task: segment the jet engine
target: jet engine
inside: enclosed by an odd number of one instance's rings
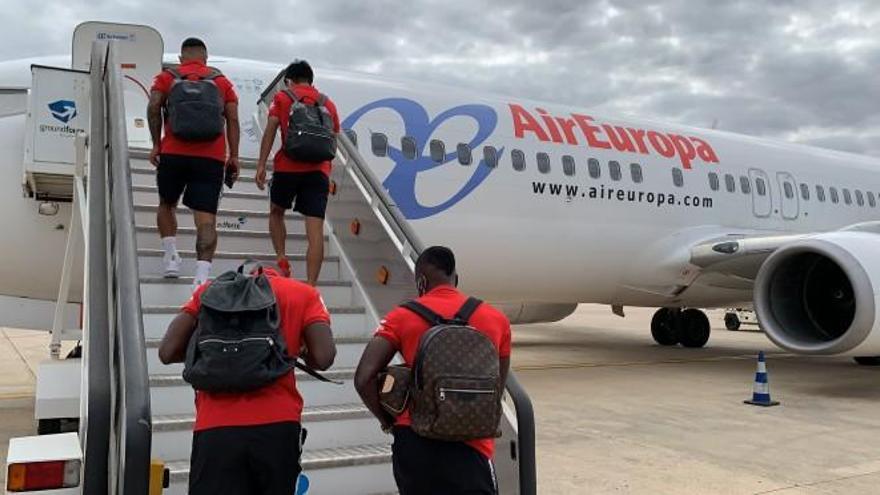
[[[493,305],[503,312],[508,318],[512,324],[549,323],[559,321],[565,318],[574,312],[577,307],[577,303],[493,303]]]

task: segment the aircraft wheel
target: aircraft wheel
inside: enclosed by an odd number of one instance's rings
[[[741,325],[741,321],[735,313],[725,313],[724,320],[725,326],[728,330],[732,331],[736,331],[740,329]]]
[[[678,344],[679,340],[679,332],[675,321],[679,310],[672,308],[660,308],[655,312],[651,322],[651,334],[657,344],[665,346],[672,346]]]
[[[866,357],[855,357],[853,358],[856,363],[862,366],[880,366],[880,356],[868,356]]]
[[[709,338],[711,330],[711,326],[708,318],[703,311],[696,309],[687,309],[681,313],[681,321],[680,342],[684,347],[693,348],[699,348],[704,347]]]

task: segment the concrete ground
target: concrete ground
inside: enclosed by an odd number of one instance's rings
[[[654,344],[648,331],[652,310],[628,309],[625,320],[611,314],[609,307],[584,305],[572,316],[558,324],[520,326],[514,329],[513,367],[534,401],[537,419],[539,493],[546,494],[821,494],[880,493],[880,449],[876,444],[880,426],[880,368],[861,368],[845,358],[810,358],[787,355],[778,350],[759,332],[724,330],[720,312],[711,313],[714,331],[706,349],[663,348]],[[767,409],[742,404],[751,395],[757,350],[767,350],[771,393],[783,405]]]

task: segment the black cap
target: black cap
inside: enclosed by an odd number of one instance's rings
[[[310,84],[312,84],[314,79],[314,73],[311,67],[307,61],[300,59],[296,59],[287,66],[284,77],[289,80],[296,81],[306,81]]]

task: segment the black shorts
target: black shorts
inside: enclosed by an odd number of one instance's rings
[[[496,495],[497,491],[494,469],[490,461],[475,449],[462,442],[449,442],[430,439],[419,436],[407,427],[395,427],[392,451],[393,472],[400,495],[440,495],[457,494],[480,495]]]
[[[224,162],[209,158],[162,154],[159,159],[159,164],[157,172],[157,184],[160,198],[163,203],[176,205],[183,193],[183,204],[193,210],[216,214],[218,208],[224,175]]]
[[[267,495],[291,495],[296,493],[296,483],[301,470],[300,464],[301,444],[300,438],[301,430],[300,424],[295,422],[283,422],[264,425],[214,428],[195,432],[193,436],[189,485],[189,495],[247,495],[255,493]]]
[[[322,172],[316,171],[314,172],[275,172],[272,177],[270,189],[270,198],[272,203],[285,209],[293,208],[293,210],[310,217],[324,218],[326,210],[329,192],[329,178]]]

